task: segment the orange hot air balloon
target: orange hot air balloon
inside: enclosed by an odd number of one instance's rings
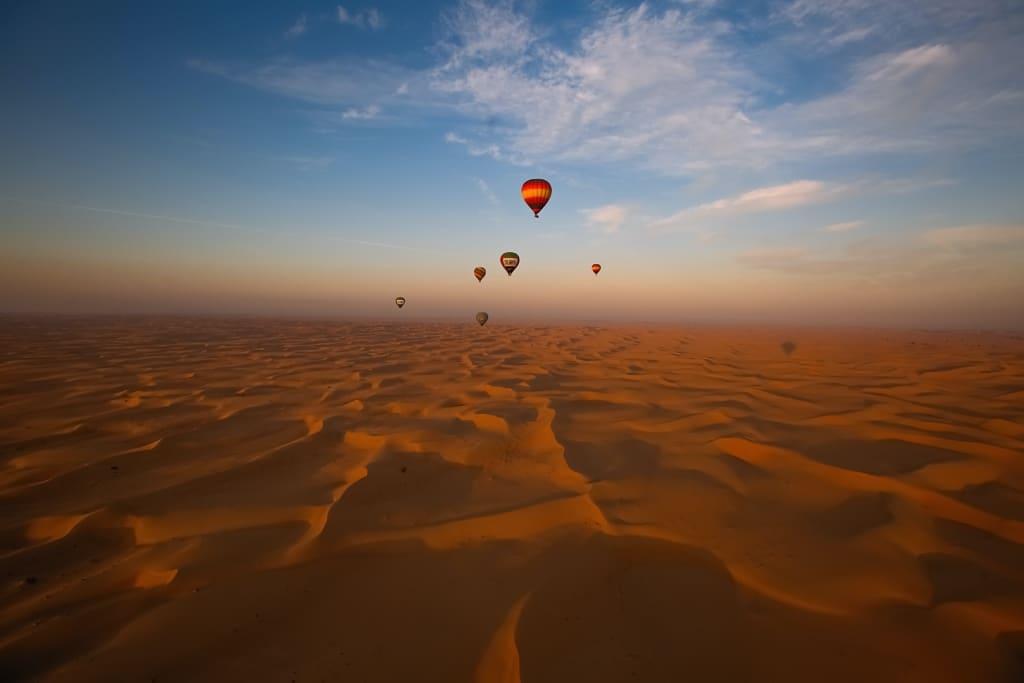
[[[524,182],[521,189],[521,193],[522,197],[526,203],[533,211],[536,218],[539,218],[539,213],[549,201],[552,193],[552,188],[549,182],[543,179],[531,179]]]
[[[599,263],[594,263],[591,267],[592,270],[595,275],[595,276],[601,271],[602,267]]]
[[[486,274],[486,269],[483,267],[477,267],[473,269],[474,275],[478,281],[482,281]]]

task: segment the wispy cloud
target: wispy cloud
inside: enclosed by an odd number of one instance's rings
[[[586,217],[587,225],[593,229],[597,229],[606,233],[614,233],[618,232],[627,219],[628,211],[626,207],[618,204],[610,204],[596,208],[583,210],[582,212]]]
[[[821,230],[833,233],[846,232],[860,228],[864,225],[864,220],[856,220],[854,221],[840,222],[827,225]]]
[[[452,128],[469,153],[519,165],[541,157],[549,162],[622,163],[668,175],[690,176],[730,166],[762,171],[778,165],[854,156],[935,151],[997,144],[1006,137],[1024,134],[1024,107],[1016,65],[1024,61],[1024,44],[994,20],[998,0],[980,0],[969,9],[961,0],[822,0],[778,0],[766,49],[774,49],[784,37],[816,35],[834,46],[865,43],[850,51],[858,56],[835,69],[835,89],[811,99],[791,97],[792,82],[766,82],[755,51],[743,51],[735,38],[743,16],[725,22],[710,2],[680,2],[661,10],[646,2],[632,8],[598,9],[595,21],[582,26],[574,38],[558,40],[512,0],[460,0],[440,17],[443,31],[434,66],[416,70],[381,60],[275,60],[257,65],[192,60],[193,67],[285,96],[365,112],[370,106],[403,107],[408,115],[429,115],[441,107],[460,113],[469,120]],[[337,7],[338,22],[371,29],[384,25],[379,10]],[[984,26],[985,33],[968,33],[962,26]],[[897,37],[891,29],[898,24],[908,29]]]
[[[732,64],[732,55],[715,42],[716,27],[698,24],[688,13],[674,8],[658,14],[644,4],[632,10],[611,10],[594,26],[584,31],[574,49],[564,50],[543,40],[526,16],[515,12],[511,3],[488,4],[467,0],[449,17],[448,58],[434,73],[435,88],[452,96],[465,113],[485,118],[495,116],[510,123],[495,145],[526,155],[567,160],[631,160],[667,171],[680,172],[712,162],[748,162],[751,151],[762,145],[760,129],[745,115],[742,82],[748,77]]]
[[[413,81],[416,75],[406,68],[387,62],[362,59],[342,59],[319,62],[308,62],[285,58],[281,58],[259,66],[197,59],[188,60],[191,68],[282,96],[327,106],[344,106],[359,110],[393,100],[400,84]]]
[[[342,120],[369,120],[374,119],[380,114],[380,107],[375,105],[370,105],[363,108],[347,108],[342,114]]]
[[[799,180],[784,184],[754,189],[737,195],[686,208],[669,216],[653,221],[652,227],[659,231],[692,230],[704,227],[707,220],[743,214],[786,210],[809,205],[823,203],[837,199],[850,191],[850,186],[814,180]]]
[[[479,178],[475,178],[476,182],[481,192],[493,206],[498,206],[500,203],[497,197],[487,182]]]
[[[384,18],[380,11],[376,8],[371,8],[360,10],[352,10],[340,5],[337,8],[337,18],[339,23],[350,25],[365,29],[377,30],[384,27]]]
[[[644,2],[634,9],[611,9],[567,48],[552,42],[509,2],[491,5],[475,0],[464,0],[449,22],[448,59],[435,72],[435,88],[454,97],[464,112],[481,118],[496,117],[508,123],[496,144],[534,157],[587,162],[632,162],[667,173],[689,174],[722,166],[767,167],[775,163],[851,155],[908,152],[990,143],[999,137],[1024,132],[1024,100],[994,98],[994,94],[1012,89],[1019,77],[1011,65],[1024,61],[1024,45],[1003,31],[984,44],[965,42],[964,36],[950,33],[950,42],[924,42],[895,49],[878,49],[842,71],[850,74],[838,90],[820,97],[764,107],[764,86],[749,55],[737,52],[731,26],[685,8],[659,12]],[[928,26],[986,16],[985,11],[959,13],[954,1],[939,0],[940,9],[912,0],[913,10],[902,11],[900,3],[836,0],[818,4],[810,2],[783,3],[786,21],[828,24],[827,40],[837,46],[873,38],[894,43],[887,33],[864,19],[874,12],[916,25],[920,15],[929,18]],[[980,0],[991,9],[996,3]]]
[[[305,13],[302,13],[297,19],[285,32],[284,36],[287,38],[296,38],[307,32],[307,17]]]
[[[445,143],[463,145],[472,156],[486,156],[501,161],[523,166],[531,165],[531,161],[512,150],[508,150],[495,143],[475,143],[456,133],[449,131],[444,136]]]

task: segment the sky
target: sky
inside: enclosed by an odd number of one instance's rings
[[[1024,329],[1024,2],[1017,0],[670,0],[627,2],[569,0],[405,2],[50,2],[5,2],[0,34],[0,312],[226,314],[471,320],[480,309],[501,320],[712,322]],[[537,220],[518,195],[522,181],[536,176],[552,182],[553,198]],[[522,264],[511,278],[500,269],[500,253],[518,251]],[[482,284],[471,273],[480,264],[489,271]]]

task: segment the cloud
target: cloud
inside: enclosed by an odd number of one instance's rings
[[[191,68],[282,96],[322,105],[360,107],[365,108],[371,104],[393,100],[400,84],[414,81],[414,74],[403,67],[387,62],[363,59],[341,59],[311,63],[282,57],[259,66],[195,59],[189,60],[188,64]]]
[[[825,226],[822,230],[826,232],[838,233],[839,232],[845,232],[857,229],[864,225],[864,221],[859,220],[845,222],[835,223]]]
[[[361,111],[372,105],[422,118],[441,111],[464,117],[452,126],[469,153],[515,164],[541,158],[549,162],[626,165],[671,176],[693,176],[727,168],[763,171],[778,165],[885,154],[918,154],[997,145],[1024,133],[1024,104],[1016,65],[1024,61],[1024,42],[1015,39],[1012,22],[998,22],[997,0],[978,0],[976,8],[958,0],[907,0],[906,4],[877,0],[774,1],[768,28],[743,13],[724,21],[713,3],[678,2],[661,10],[646,2],[632,8],[596,9],[596,18],[567,38],[536,22],[512,0],[461,0],[441,15],[441,36],[434,65],[412,70],[393,61],[344,59],[312,61],[278,59],[253,66],[193,59],[192,67],[284,96]],[[764,64],[808,60],[804,43],[813,35],[834,46],[849,45],[857,57],[829,65],[832,89],[809,98],[791,71],[766,71]],[[379,10],[338,7],[338,21],[371,29],[382,26]],[[761,44],[753,47],[736,39],[739,34],[757,30]]]
[[[526,17],[513,11],[511,3],[492,5],[466,0],[449,19],[448,59],[434,73],[434,88],[454,98],[456,106],[471,116],[501,120],[503,128],[488,135],[503,150],[514,150],[526,156],[573,161],[629,161],[676,174],[712,163],[749,163],[765,142],[763,133],[743,111],[746,98],[742,85],[746,75],[731,64],[731,54],[715,42],[716,27],[699,24],[688,13],[673,8],[657,14],[644,3],[632,10],[611,10],[594,26],[586,30],[569,51],[543,41]]]
[[[759,77],[758,50],[739,52],[734,38],[737,28],[687,5],[658,12],[645,2],[633,9],[610,9],[567,47],[552,42],[508,1],[494,5],[465,0],[449,22],[448,59],[435,73],[435,88],[452,96],[467,115],[502,120],[504,127],[487,135],[504,149],[515,149],[526,155],[564,161],[633,163],[668,174],[688,175],[725,166],[764,168],[777,163],[841,156],[907,152],[990,144],[1001,136],[1024,133],[1024,99],[994,97],[1020,81],[1012,65],[1024,62],[1024,48],[1009,29],[992,29],[984,41],[962,31],[935,29],[998,16],[995,1],[978,0],[983,9],[959,11],[964,2],[913,0],[905,11],[900,3],[860,0],[782,3],[782,38],[767,34],[765,51],[776,50],[785,37],[807,38],[808,25],[834,47],[872,39],[870,54],[838,68],[839,88],[812,99],[784,98],[792,83],[767,83]],[[867,20],[877,15],[895,24],[920,29],[921,41],[914,45],[899,45],[906,38]]]
[[[376,118],[380,112],[380,107],[375,105],[370,105],[364,108],[347,108],[342,114],[342,120],[370,120]]]
[[[475,143],[454,132],[447,132],[444,137],[445,143],[463,145],[472,156],[487,156],[496,160],[523,166],[532,165],[532,162],[513,151],[503,149],[499,144]]]
[[[761,115],[761,123],[792,143],[789,148],[804,156],[812,154],[842,156],[887,153],[924,153],[935,150],[985,146],[1024,133],[1024,102],[992,97],[1018,78],[1004,62],[1024,60],[1024,47],[997,42],[990,47],[979,44],[928,44],[870,56],[854,64],[851,79],[841,91],[805,102],[785,104]]]
[[[483,179],[475,178],[476,182],[481,192],[493,206],[501,205],[497,197],[488,184]]]
[[[307,30],[307,17],[305,13],[300,15],[292,26],[286,30],[284,36],[287,38],[296,38],[304,34]]]
[[[738,215],[771,211],[781,211],[834,200],[850,192],[850,186],[814,180],[797,180],[789,183],[759,188],[733,196],[686,208],[667,217],[656,220],[650,225],[657,230],[666,231],[694,229],[701,228],[706,220]]]
[[[617,233],[626,220],[628,211],[624,206],[616,204],[609,204],[597,208],[584,210],[582,212],[586,216],[586,220],[589,227],[598,229],[606,233]]]
[[[861,27],[847,30],[841,33],[832,36],[827,39],[830,45],[837,47],[862,41],[874,32],[873,27]]]
[[[736,197],[720,200],[699,206],[697,211],[766,211],[787,209],[826,201],[833,198],[842,191],[842,187],[828,184],[820,181],[800,180],[785,184],[755,189],[744,193]]]
[[[528,18],[516,12],[513,3],[508,0],[489,2],[482,0],[463,0],[441,16],[446,35],[441,45],[448,55],[447,63],[441,67],[441,71],[452,71],[465,63],[485,58],[506,57],[521,58],[535,38]]]
[[[354,11],[339,5],[337,8],[337,18],[339,23],[345,25],[352,25],[362,29],[378,30],[384,27],[384,20],[382,15],[378,9],[372,7],[364,10]]]

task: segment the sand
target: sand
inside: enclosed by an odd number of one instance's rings
[[[490,324],[360,324],[257,320],[4,318],[0,333],[0,680],[87,681],[1008,681],[1024,679],[1024,338],[1009,334],[696,327],[529,327],[502,325],[492,317]]]

